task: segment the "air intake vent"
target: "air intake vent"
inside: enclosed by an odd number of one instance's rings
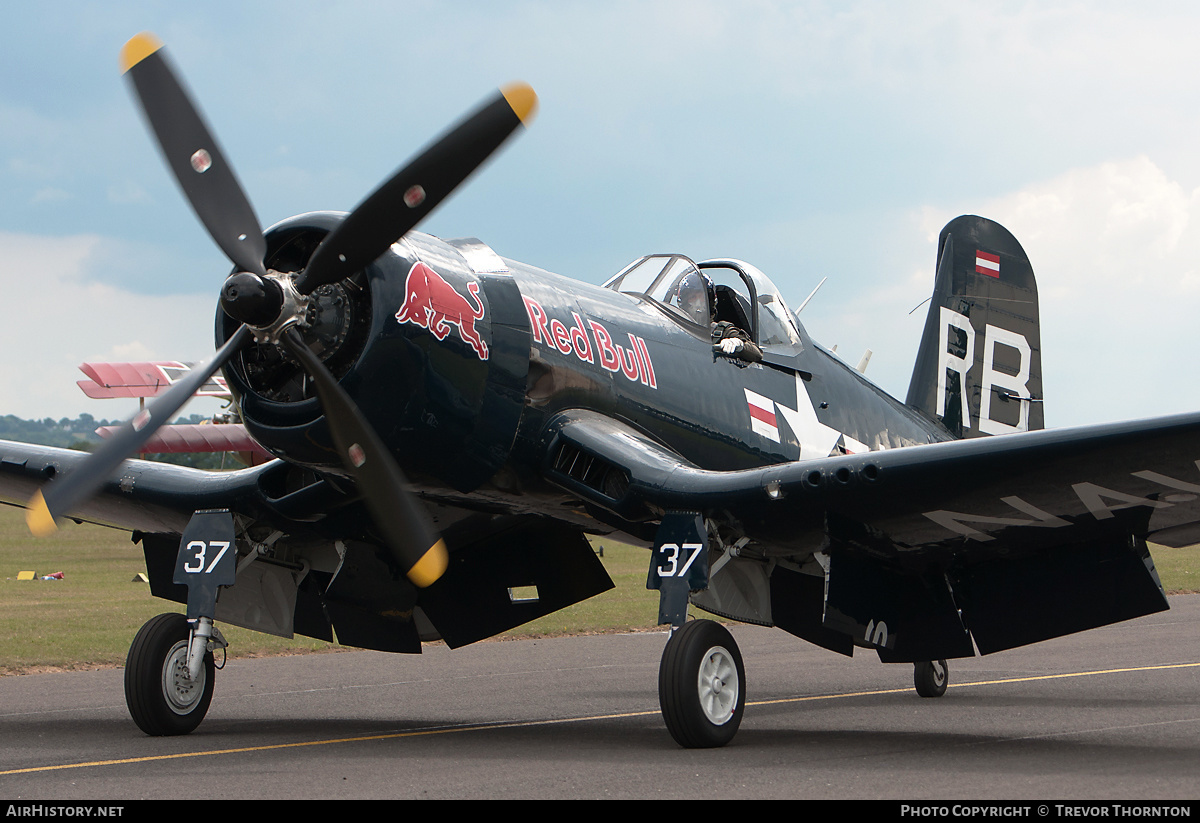
[[[609,462],[582,450],[569,442],[562,442],[555,457],[552,470],[577,485],[582,486],[615,502],[623,497],[629,486],[629,478],[623,470]]]

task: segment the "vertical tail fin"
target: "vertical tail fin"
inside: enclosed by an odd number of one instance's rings
[[[906,402],[944,425],[955,437],[974,437],[1043,428],[1041,352],[1037,290],[1032,268],[1019,242],[998,223],[976,216],[960,216],[949,223],[940,234],[935,286]]]

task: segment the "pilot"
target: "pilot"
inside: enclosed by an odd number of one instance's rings
[[[710,277],[693,272],[685,275],[677,287],[678,303],[685,313],[699,324],[710,326],[714,353],[748,362],[758,362],[762,360],[762,352],[747,332],[735,324],[727,321],[715,321],[714,316],[716,301],[715,289]]]

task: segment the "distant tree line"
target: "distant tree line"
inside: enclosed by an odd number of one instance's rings
[[[64,417],[57,421],[49,417],[39,420],[29,420],[10,415],[0,416],[0,439],[88,451],[92,451],[103,439],[94,432],[98,427],[119,425],[125,421],[97,419],[87,412],[74,419]],[[237,461],[217,453],[142,455],[143,459],[207,469],[232,468],[241,467]],[[179,417],[174,422],[178,424],[201,424],[210,418],[203,415],[194,414],[187,417]]]

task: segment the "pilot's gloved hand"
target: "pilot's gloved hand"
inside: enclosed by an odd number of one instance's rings
[[[723,354],[732,356],[740,353],[744,347],[744,343],[741,339],[735,338],[725,338],[718,344]]]

